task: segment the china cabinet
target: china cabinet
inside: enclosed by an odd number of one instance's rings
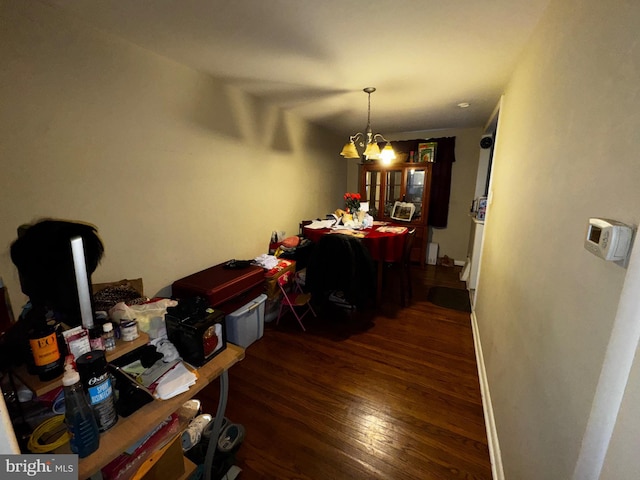
[[[369,212],[376,220],[394,223],[417,229],[411,254],[411,261],[424,265],[426,260],[427,236],[427,226],[432,165],[431,163],[393,163],[389,165],[383,165],[378,161],[364,163],[360,167],[360,192],[363,201],[369,202]],[[392,218],[395,202],[404,202],[413,204],[415,209],[410,221],[404,221]]]

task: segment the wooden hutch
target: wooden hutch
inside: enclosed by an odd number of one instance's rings
[[[428,229],[427,225],[429,208],[430,190],[433,164],[429,162],[409,161],[413,159],[418,160],[417,142],[392,142],[398,158],[388,165],[383,165],[380,160],[363,161],[360,167],[360,193],[363,201],[369,201],[369,212],[376,220],[389,222],[400,225],[405,225],[410,228],[415,228],[416,232],[411,254],[411,261],[425,266],[427,254]],[[399,221],[391,218],[395,202],[401,202],[412,203],[416,208],[410,221]],[[411,155],[412,150],[415,154]]]

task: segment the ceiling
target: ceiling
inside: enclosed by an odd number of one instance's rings
[[[385,134],[423,130],[484,126],[498,102],[518,58],[550,0],[196,0],[42,0],[48,4],[63,9],[92,25],[180,63],[208,73],[311,121],[344,135],[364,130],[367,118],[367,96],[361,89],[371,86],[378,88],[371,96],[371,121],[374,131]],[[466,110],[457,106],[461,101],[471,104]]]

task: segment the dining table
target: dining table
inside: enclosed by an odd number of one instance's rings
[[[376,302],[380,302],[382,293],[384,264],[401,262],[408,230],[406,226],[391,224],[384,222],[375,222],[371,227],[358,229],[335,227],[314,228],[313,224],[304,227],[303,232],[304,236],[313,242],[318,242],[323,235],[336,234],[342,234],[351,235],[360,238],[363,244],[369,252],[373,261],[377,263],[376,296]]]

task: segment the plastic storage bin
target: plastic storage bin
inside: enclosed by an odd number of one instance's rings
[[[227,337],[227,341],[246,348],[257,340],[263,336],[264,328],[265,303],[267,298],[266,294],[261,294],[252,301],[230,314],[226,315],[225,321]]]

